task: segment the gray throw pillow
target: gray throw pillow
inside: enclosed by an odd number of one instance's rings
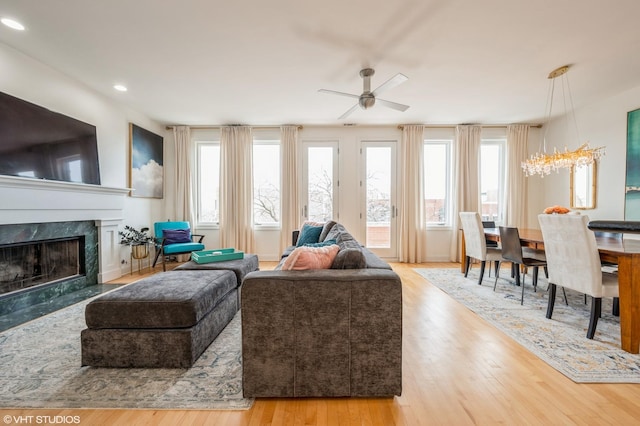
[[[343,233],[347,233],[346,229],[343,225],[339,223],[335,223],[333,227],[329,230],[324,239],[333,239],[337,240],[339,235]]]
[[[325,241],[327,236],[332,229],[336,223],[335,221],[331,220],[325,223],[319,237],[319,242],[321,242]]]
[[[358,242],[354,238],[354,237],[346,231],[339,233],[336,240],[340,250],[336,256],[332,265],[332,269],[361,269],[366,267],[366,258]]]
[[[345,248],[339,250],[332,264],[331,269],[362,269],[366,267],[366,260],[364,254],[360,248]]]

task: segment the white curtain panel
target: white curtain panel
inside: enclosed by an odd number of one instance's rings
[[[281,133],[281,221],[280,254],[291,244],[291,235],[293,230],[299,229],[300,208],[299,203],[299,183],[300,179],[298,165],[298,133],[299,131],[297,126],[281,126]]]
[[[399,218],[400,222],[399,243],[399,262],[418,263],[426,261],[426,221],[424,203],[424,180],[423,161],[424,139],[423,135],[424,125],[405,125],[403,129],[400,150],[401,159],[403,166],[401,171],[400,186]]]
[[[507,158],[508,158],[506,170],[506,200],[505,223],[507,226],[520,227],[528,227],[527,220],[527,180],[521,166],[522,162],[526,160],[528,152],[528,145],[529,125],[521,124],[516,125],[509,125],[507,129]]]
[[[192,226],[195,222],[193,212],[193,205],[192,180],[193,176],[192,161],[194,154],[194,150],[190,134],[190,128],[186,126],[176,126],[173,130],[175,145],[176,162],[174,172],[175,198],[174,207],[174,220],[181,221],[189,221]]]
[[[255,247],[253,227],[253,180],[252,165],[253,141],[251,128],[243,126],[229,126],[221,128],[220,154],[221,158],[220,177],[220,242],[223,247],[232,247],[247,253],[253,253]]]
[[[456,130],[456,137],[454,151],[453,191],[452,222],[453,228],[450,255],[451,261],[459,261],[459,245],[460,227],[459,212],[464,211],[479,212],[480,200],[480,184],[479,167],[481,136],[481,126],[469,125],[457,125]]]

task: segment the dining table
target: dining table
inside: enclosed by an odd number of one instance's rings
[[[596,241],[601,261],[618,265],[617,271],[619,290],[621,346],[624,351],[635,354],[640,353],[640,239],[630,238],[617,238],[596,236]],[[520,238],[523,247],[528,247],[544,251],[544,243],[541,230],[530,228],[518,228]],[[498,228],[483,228],[487,240],[500,242],[500,233]],[[461,248],[461,260],[465,257],[464,235],[463,234]],[[464,272],[463,264],[460,269]]]

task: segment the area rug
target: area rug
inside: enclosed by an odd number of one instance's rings
[[[567,289],[568,307],[564,302],[562,291],[559,287],[552,319],[545,318],[548,298],[547,283],[544,277],[539,279],[538,290],[534,293],[529,274],[525,288],[524,305],[520,305],[521,287],[516,287],[508,277],[509,273],[503,270],[494,293],[494,277],[489,278],[486,273],[482,285],[478,285],[478,270],[471,270],[467,278],[457,269],[437,269],[422,268],[414,270],[424,278],[516,341],[551,366],[575,382],[582,383],[640,383],[640,355],[629,354],[620,348],[620,333],[619,318],[611,314],[611,300],[603,299],[602,316],[598,323],[594,340],[586,339],[591,300],[585,305],[583,295]]]
[[[22,325],[0,333],[0,408],[112,408],[244,410],[252,407],[253,399],[242,398],[241,333],[240,312],[206,350],[190,369],[129,369],[81,367],[80,331],[85,328],[84,311],[87,300]]]

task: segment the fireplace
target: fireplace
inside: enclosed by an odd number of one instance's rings
[[[98,234],[95,221],[72,221],[29,224],[0,225],[0,301],[0,316],[37,303],[44,303],[53,298],[79,290],[85,287],[97,284],[98,264]]]
[[[85,273],[84,256],[84,236],[12,244],[0,246],[0,295],[30,288],[81,275]]]

